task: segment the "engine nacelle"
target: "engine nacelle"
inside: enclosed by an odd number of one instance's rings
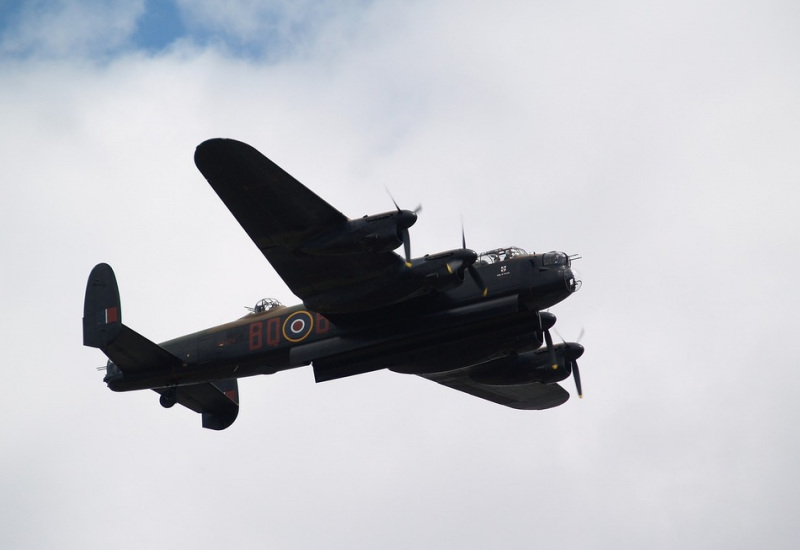
[[[477,256],[475,252],[467,249],[455,249],[448,251],[425,256],[419,260],[415,260],[410,269],[411,277],[422,282],[424,289],[443,292],[460,286],[464,282],[465,270],[476,261]]]
[[[400,268],[400,272],[386,280],[369,281],[344,287],[338,287],[331,291],[326,291],[304,298],[305,307],[321,313],[350,313],[390,306],[400,302],[435,292],[449,290],[463,284],[465,271],[477,259],[477,254],[473,251],[465,249],[458,249],[414,259]]]
[[[394,250],[403,244],[404,235],[410,226],[416,222],[416,215],[413,211],[399,210],[356,219],[350,220],[343,226],[325,233],[304,244],[300,249],[308,254],[326,255],[349,254],[365,252],[385,252]]]
[[[545,346],[534,351],[511,355],[475,366],[470,371],[470,377],[476,382],[488,385],[516,385],[536,382],[545,384],[549,384],[561,381],[569,377],[572,371],[572,361],[577,359],[583,352],[583,347],[576,343],[564,343],[553,346],[556,363],[556,369],[551,363],[550,354]]]

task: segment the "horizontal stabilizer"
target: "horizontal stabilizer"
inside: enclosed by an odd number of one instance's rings
[[[211,382],[182,386],[174,388],[159,388],[155,390],[162,395],[168,395],[173,392],[173,396],[178,403],[202,415],[202,426],[207,429],[222,430],[230,426],[237,419],[239,408],[238,384],[236,379],[226,379]]]
[[[181,366],[183,361],[157,344],[122,324],[116,337],[101,349],[123,373],[128,373],[153,370],[159,370]]]

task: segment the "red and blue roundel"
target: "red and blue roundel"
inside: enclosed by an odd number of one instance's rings
[[[282,332],[284,337],[287,341],[295,343],[304,340],[310,333],[313,327],[313,317],[308,311],[297,311],[286,318],[283,324]]]

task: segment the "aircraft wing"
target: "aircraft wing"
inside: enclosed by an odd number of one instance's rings
[[[198,146],[195,155],[195,163],[215,191],[259,249],[295,294],[304,300],[317,294],[345,287],[353,287],[361,283],[384,277],[403,268],[403,260],[393,252],[366,252],[338,255],[313,255],[300,250],[302,245],[323,234],[347,224],[349,219],[251,146],[232,139],[211,139]]]
[[[489,385],[476,382],[469,375],[470,367],[441,373],[425,374],[420,376],[449,387],[489,401],[517,409],[526,410],[541,410],[561,405],[569,399],[569,393],[556,383],[544,384],[535,382],[523,384],[509,385]]]

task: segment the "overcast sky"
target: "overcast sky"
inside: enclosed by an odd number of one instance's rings
[[[800,147],[800,5],[795,1],[454,1],[55,1],[11,0],[0,7],[0,238],[4,393],[0,434],[0,539],[7,548],[455,548],[798,548],[800,502],[797,333]],[[582,369],[585,398],[542,413],[511,410],[417,378],[384,371],[316,385],[310,368],[242,381],[240,418],[225,432],[202,430],[199,416],[181,407],[162,409],[154,392],[113,393],[102,383],[104,355],[81,345],[82,304],[87,275],[97,262],[110,262],[118,275],[126,324],[157,342],[237,318],[262,296],[297,302],[194,167],[194,147],[210,137],[232,137],[250,143],[351,218],[392,209],[386,187],[404,208],[425,207],[411,234],[415,256],[459,246],[462,215],[469,246],[479,251],[504,245],[581,254],[582,290],[552,310],[566,339],[585,329]]]

